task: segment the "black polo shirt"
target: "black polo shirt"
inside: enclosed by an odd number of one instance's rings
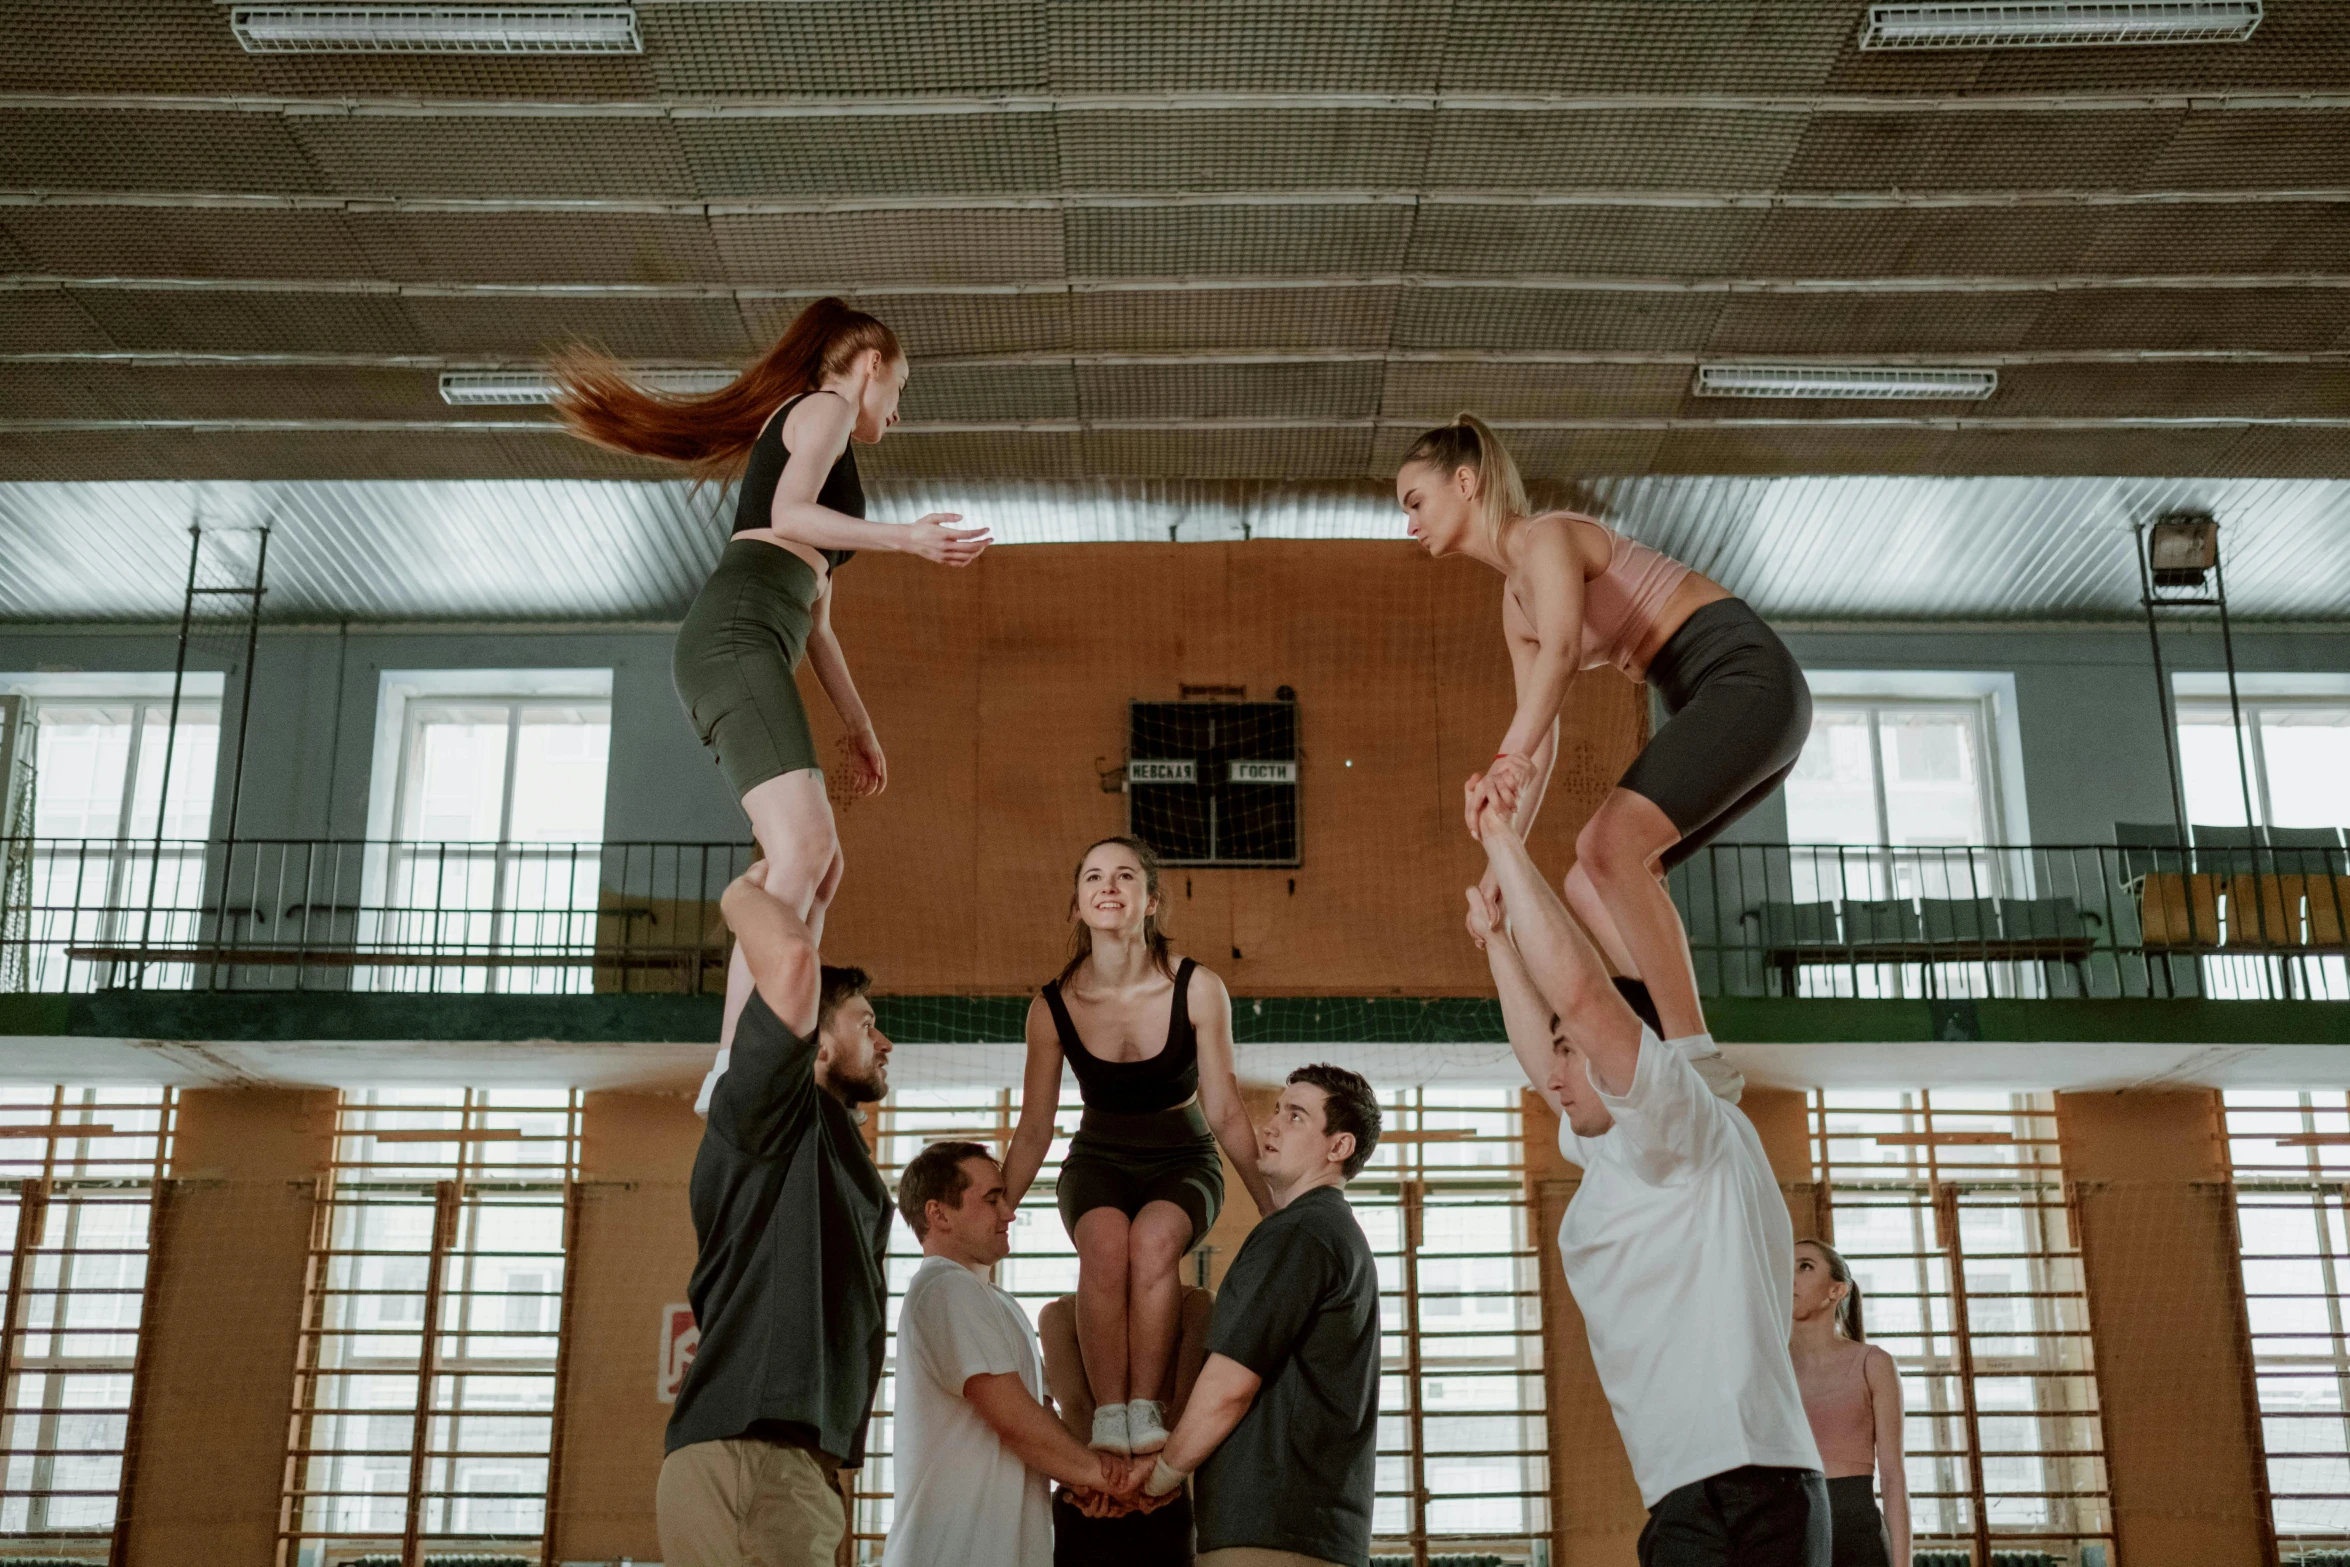
[[[1195,1494],[1199,1551],[1246,1547],[1293,1552],[1329,1562],[1367,1567],[1375,1478],[1381,1343],[1377,1270],[1368,1242],[1340,1190],[1322,1186],[1304,1194],[1256,1224],[1218,1290],[1207,1347],[1248,1368],[1263,1380],[1255,1399],[1233,1432],[1197,1472]]]
[[[728,1069],[716,1084],[691,1180],[690,1205],[700,1249],[688,1291],[701,1339],[667,1426],[666,1449],[735,1437],[757,1437],[805,1445],[855,1468],[862,1464],[868,1418],[883,1367],[887,1331],[885,1257],[892,1203],[849,1109],[814,1083],[815,1039],[793,1035],[755,992],[740,1015]]]

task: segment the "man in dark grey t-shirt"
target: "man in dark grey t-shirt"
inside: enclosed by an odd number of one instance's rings
[[[701,1339],[670,1418],[656,1501],[659,1534],[667,1567],[830,1567],[848,1524],[838,1474],[862,1465],[867,1422],[883,1364],[887,1328],[884,1256],[894,1207],[858,1129],[859,1106],[885,1094],[890,1043],[875,1026],[863,970],[821,966],[807,925],[763,887],[761,865],[728,888],[722,905],[754,977],[755,993],[742,1010],[726,1071],[716,1079],[689,1192],[700,1253],[687,1290]]]
[[[1277,1208],[1251,1231],[1221,1285],[1208,1332],[1209,1359],[1145,1489],[1164,1496],[1198,1468],[1195,1504],[1200,1567],[1367,1567],[1373,1506],[1381,1346],[1377,1271],[1368,1243],[1342,1192],[1375,1150],[1382,1121],[1376,1098],[1359,1074],[1317,1064],[1293,1071],[1269,1121],[1259,1129],[1258,1159]]]

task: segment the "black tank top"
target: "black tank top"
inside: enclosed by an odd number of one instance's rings
[[[1188,984],[1195,965],[1189,958],[1182,960],[1175,977],[1167,1040],[1162,1052],[1141,1061],[1117,1062],[1098,1057],[1084,1046],[1063,1000],[1058,980],[1047,984],[1042,991],[1055,1023],[1063,1055],[1075,1072],[1085,1106],[1117,1114],[1145,1114],[1175,1108],[1189,1101],[1198,1091],[1199,1079],[1195,1035],[1187,1004]]]
[[[771,527],[774,497],[790,455],[782,436],[784,421],[793,407],[812,393],[799,394],[784,404],[757,436],[748,458],[740,484],[734,534]],[[865,497],[850,444],[832,466],[816,498],[817,504],[860,520],[865,517]],[[819,551],[834,570],[854,556],[853,549],[823,549]]]

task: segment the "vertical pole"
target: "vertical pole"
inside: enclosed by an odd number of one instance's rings
[[[114,1523],[109,1552],[109,1567],[130,1567],[130,1534],[136,1515],[136,1495],[142,1446],[141,1433],[145,1412],[142,1397],[147,1393],[152,1369],[153,1328],[161,1289],[170,1262],[167,1241],[174,1184],[159,1177],[151,1184],[150,1225],[137,1340],[134,1355]]]
[[[215,948],[225,939],[229,891],[241,804],[242,779],[248,747],[251,700],[256,670],[258,623],[265,591],[266,567],[270,528],[261,527],[253,585],[249,594],[248,634],[241,684],[237,743],[223,849],[220,910],[215,919]],[[211,988],[219,988],[218,964],[210,972]]]
[[[1987,1514],[1985,1478],[1969,1313],[1964,1276],[1964,1250],[1960,1235],[1958,1189],[1936,1178],[1931,1189],[1937,1225],[1949,1275],[1955,1345],[1959,1366],[1962,1409],[1968,1449],[1968,1478],[1976,1567],[1991,1567],[1991,1544]]]
[[[572,1317],[578,1272],[576,1260],[584,1187],[576,1178],[566,1180],[562,1236],[564,1278],[558,1305],[556,1365],[552,1398],[546,1496],[540,1559],[541,1565],[557,1563],[557,1516],[561,1500],[566,1408],[571,1374]]]
[[[2244,723],[2241,708],[2224,580],[2224,572],[2215,549],[2213,572],[2216,599],[2223,639],[2223,656],[2228,684],[2232,729],[2239,766],[2239,775],[2248,833],[2256,844],[2261,823],[2255,812],[2244,733]]]
[[[48,1178],[29,1178],[20,1183],[19,1202],[5,1300],[5,1318],[0,1320],[0,1376],[12,1382],[17,1373],[21,1323],[32,1255],[40,1246],[52,1187]]]
[[[1414,1567],[1429,1567],[1422,1369],[1422,1353],[1417,1260],[1423,1237],[1425,1185],[1418,1179],[1406,1179],[1401,1190],[1403,1241],[1401,1266],[1404,1300],[1404,1329],[1406,1360],[1408,1447],[1408,1529]]]
[[[201,525],[192,524],[189,529],[191,542],[182,616],[179,629],[163,766],[160,775],[148,889],[138,946],[148,946],[160,867],[160,857],[187,660],[201,544]],[[129,784],[130,795],[135,799],[137,780],[135,770]]]
[[[312,1187],[312,1229],[305,1271],[303,1305],[281,1497],[277,1553],[272,1567],[290,1567],[299,1557],[300,1541],[309,1518],[307,1492],[313,1461],[312,1451],[318,1420],[314,1407],[320,1372],[319,1344],[326,1330],[327,1254],[333,1237],[334,1178],[331,1172],[318,1176]]]
[[[2133,526],[2134,547],[2141,583],[2141,601],[2147,622],[2168,766],[2168,776],[2184,866],[2184,851],[2188,844],[2188,826],[2184,805],[2173,703],[2160,649],[2152,586],[2146,559],[2144,524]]]
[[[445,1264],[454,1244],[462,1195],[462,1182],[455,1180],[436,1182],[435,1215],[428,1264],[420,1350],[416,1409],[413,1423],[404,1530],[400,1558],[401,1567],[422,1567],[423,1502],[434,1385],[436,1380]]]

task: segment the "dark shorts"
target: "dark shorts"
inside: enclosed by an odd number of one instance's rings
[[[810,723],[793,674],[805,651],[820,583],[814,570],[789,550],[757,540],[733,540],[690,608],[676,638],[672,678],[699,739],[712,749],[738,799],[767,780],[800,770],[820,770]]]
[[[1692,613],[1652,660],[1646,675],[1669,716],[1619,782],[1659,806],[1682,835],[1660,858],[1668,869],[1688,859],[1781,785],[1796,764],[1811,728],[1812,706],[1808,685],[1796,660],[1776,635],[1741,599],[1710,602]]]
[[[1637,1545],[1641,1567],[1831,1567],[1831,1515],[1826,1483],[1818,1471],[1749,1465],[1676,1488],[1651,1508]]]
[[[1831,1567],[1892,1567],[1890,1542],[1886,1523],[1875,1499],[1873,1475],[1830,1479],[1826,1482],[1833,1525],[1833,1551]]]
[[[1197,1244],[1212,1225],[1224,1201],[1224,1182],[1218,1146],[1196,1101],[1190,1105],[1152,1114],[1118,1115],[1087,1110],[1060,1169],[1056,1185],[1059,1213],[1073,1240],[1081,1215],[1099,1208],[1116,1208],[1130,1220],[1152,1201],[1166,1201],[1181,1207],[1192,1223],[1189,1247]]]

